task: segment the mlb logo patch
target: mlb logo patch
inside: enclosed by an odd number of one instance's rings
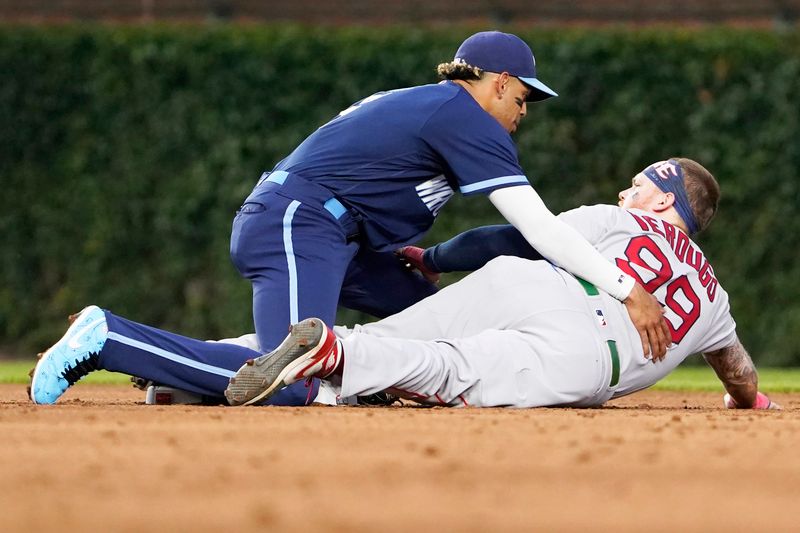
[[[598,321],[601,327],[605,327],[607,324],[603,313],[601,309],[597,309],[595,310]]]

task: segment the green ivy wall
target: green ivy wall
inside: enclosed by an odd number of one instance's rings
[[[435,81],[435,65],[451,57],[461,40],[477,28],[452,28],[443,30],[200,26],[166,27],[24,27],[0,26],[0,277],[0,346],[19,353],[48,345],[61,334],[65,315],[93,302],[136,320],[203,338],[234,335],[251,329],[249,283],[239,278],[228,258],[228,236],[233,213],[261,173],[286,155],[299,141],[347,105],[375,91]],[[718,177],[723,189],[722,207],[712,227],[699,240],[730,297],[740,336],[761,365],[800,365],[800,44],[800,34],[725,30],[668,31],[570,30],[532,31],[516,28],[536,52],[540,77],[562,96],[530,107],[517,138],[522,163],[536,188],[555,212],[585,203],[612,202],[634,173],[653,161],[676,155],[698,159]],[[502,221],[485,198],[455,199],[444,209],[425,243],[434,243],[469,227]],[[364,319],[352,313],[342,313],[342,322]]]

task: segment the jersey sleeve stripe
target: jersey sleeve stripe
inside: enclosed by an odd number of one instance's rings
[[[502,185],[514,184],[525,185],[529,184],[529,183],[525,175],[512,175],[510,176],[506,176],[494,178],[463,186],[459,188],[460,192],[463,194],[479,191],[496,187]]]

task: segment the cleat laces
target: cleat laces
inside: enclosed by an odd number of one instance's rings
[[[94,352],[89,355],[89,357],[77,363],[76,365],[69,369],[64,371],[62,377],[67,380],[68,384],[71,386],[92,371],[99,370],[99,358],[98,353]]]

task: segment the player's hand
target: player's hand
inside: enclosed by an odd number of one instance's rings
[[[781,406],[775,402],[771,401],[766,395],[758,391],[756,397],[756,402],[752,409],[765,410],[763,409],[774,410],[782,410]],[[732,398],[730,394],[726,393],[723,398],[723,403],[727,409],[736,409],[740,408],[736,401]]]
[[[671,343],[671,335],[664,317],[664,311],[659,302],[637,282],[633,289],[624,302],[632,322],[640,334],[644,356],[651,359],[654,363],[664,359],[667,349]]]
[[[426,266],[423,260],[424,249],[413,246],[406,246],[394,251],[406,268],[419,271],[424,278],[431,283],[438,284],[441,274],[433,271]]]

